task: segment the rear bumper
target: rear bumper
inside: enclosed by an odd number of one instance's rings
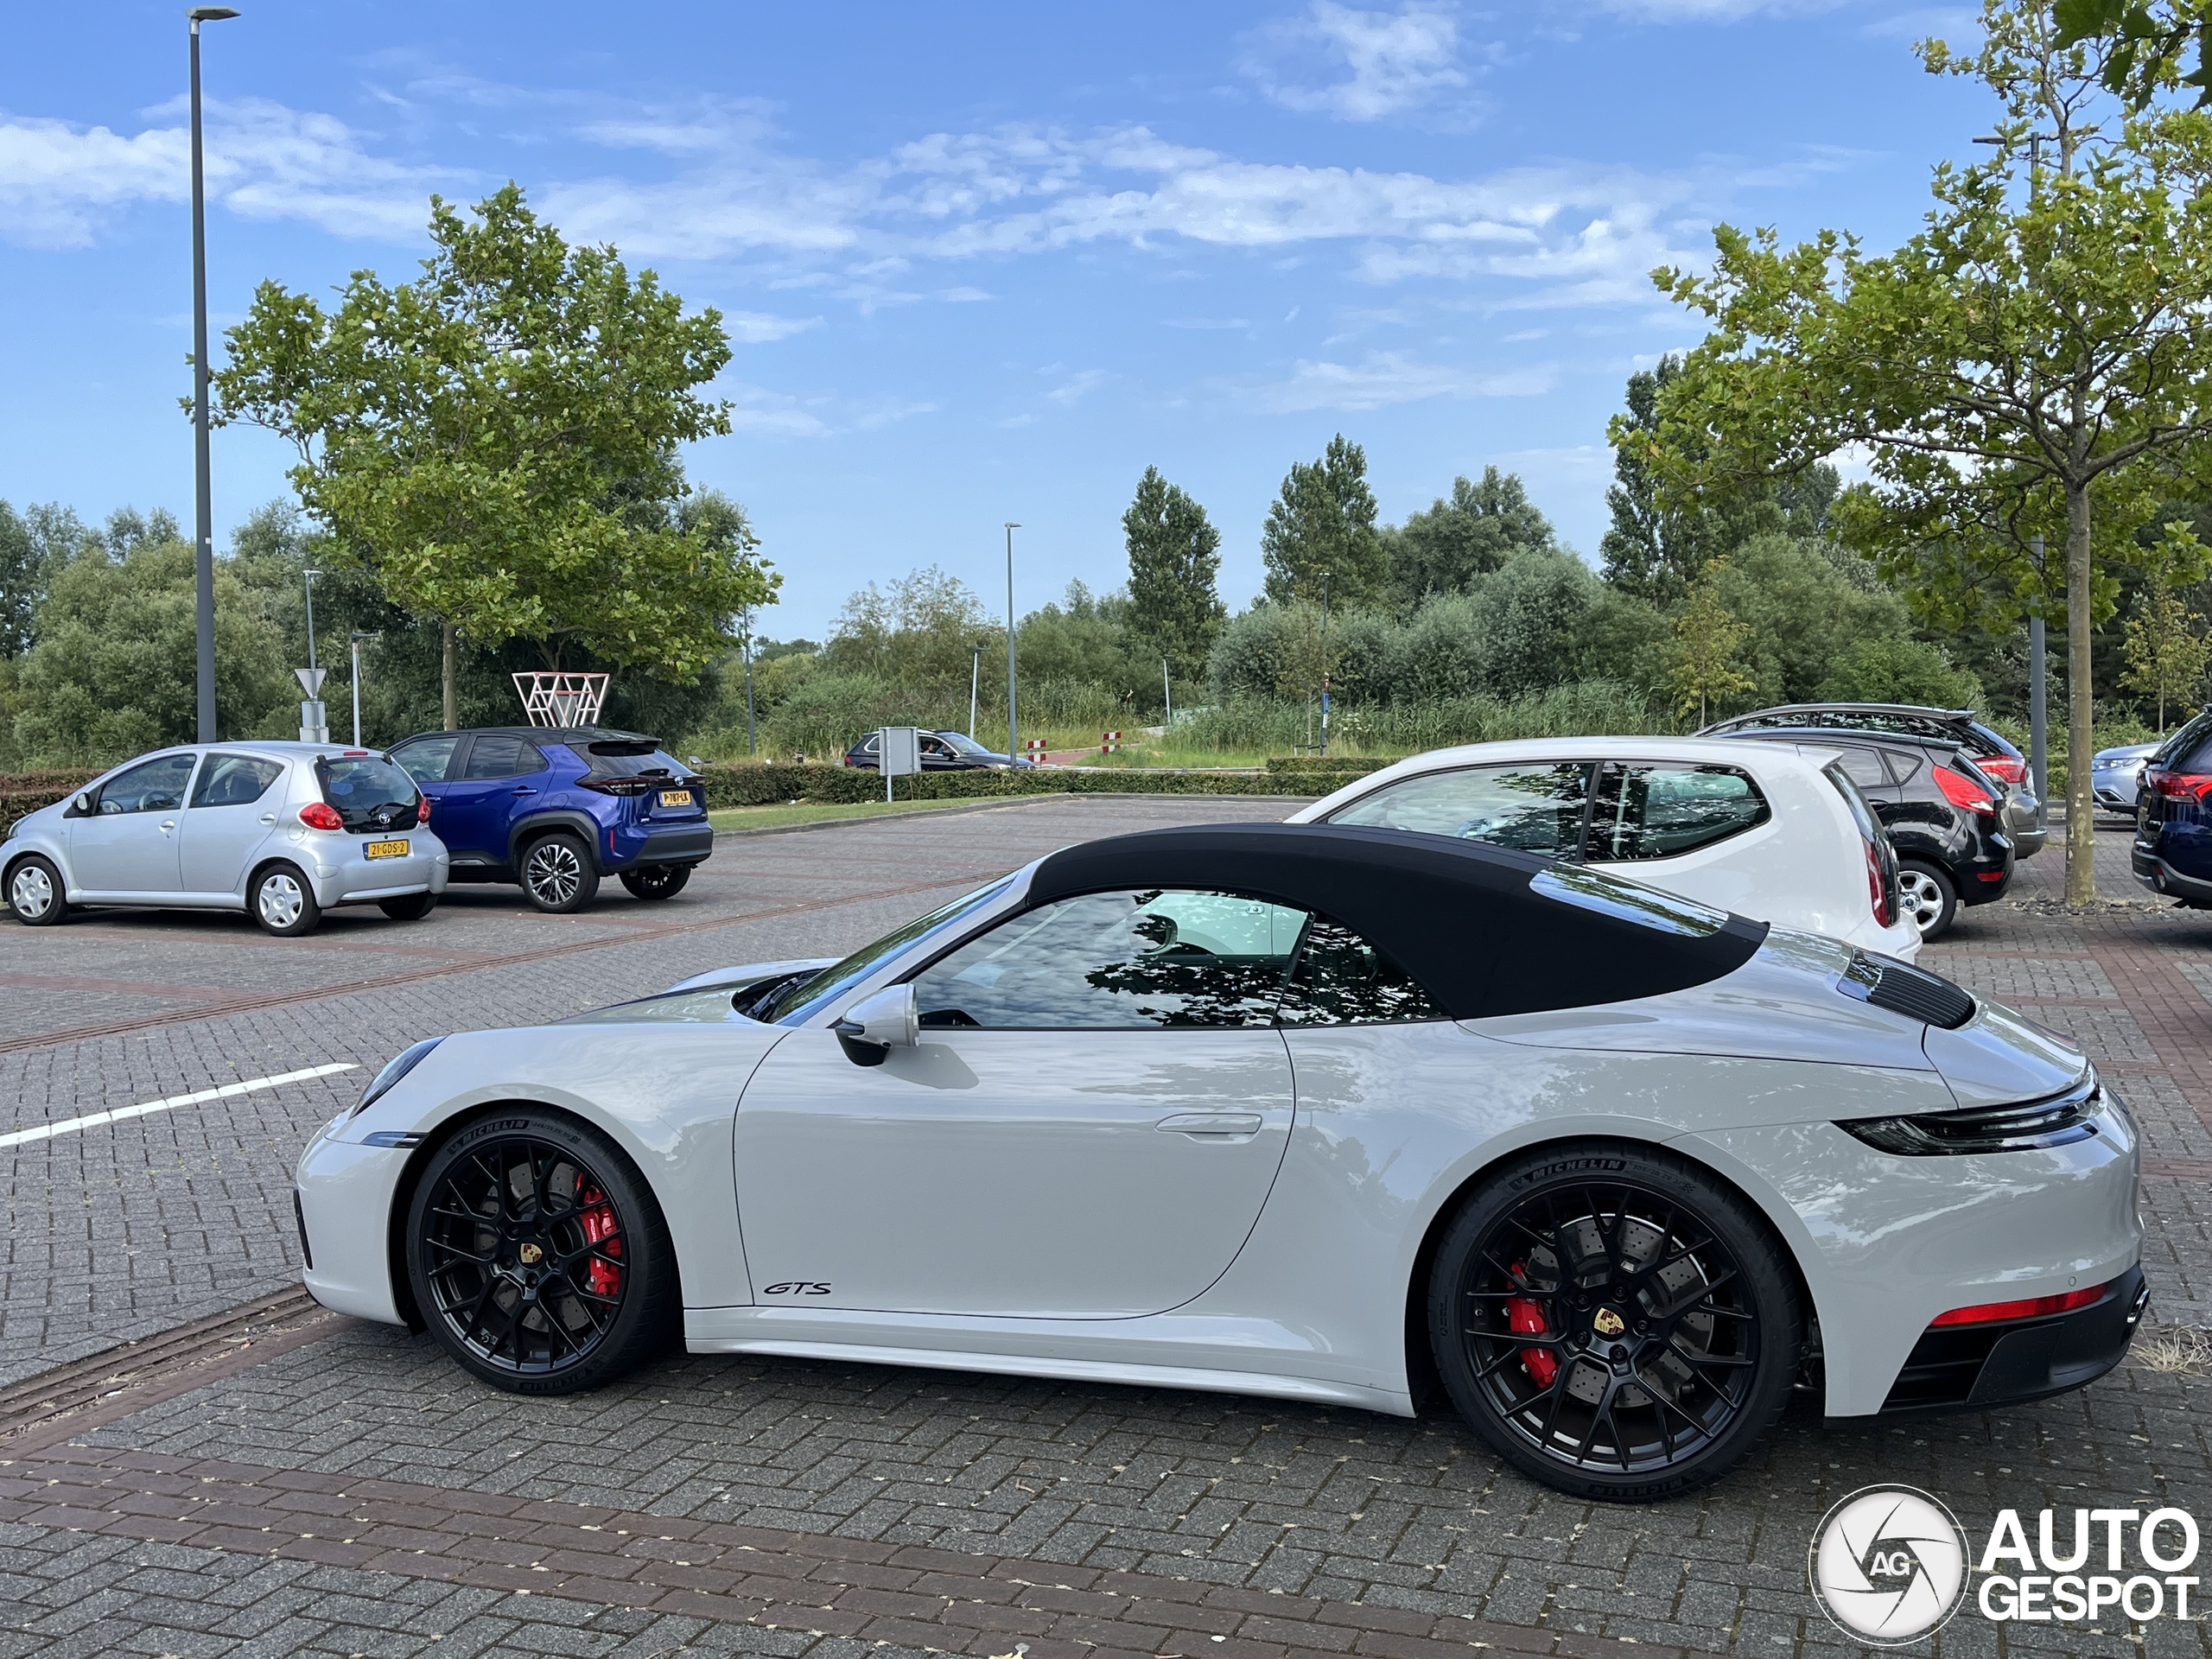
[[[2152,892],[2197,902],[2212,904],[2212,881],[2179,874],[2163,859],[2138,842],[2131,850],[2131,868],[2136,880]]]
[[[1983,1409],[2031,1402],[2085,1386],[2113,1369],[2126,1354],[2148,1304],[2148,1290],[2139,1264],[2112,1282],[2106,1298],[2078,1312],[2051,1318],[1928,1329],[1912,1349],[1883,1407],[1883,1415],[1955,1409]]]
[[[441,840],[417,827],[401,837],[410,842],[410,851],[406,856],[370,860],[361,851],[366,838],[334,836],[310,840],[290,850],[289,855],[306,871],[318,905],[324,908],[426,893],[442,894],[450,877],[450,856]]]
[[[620,828],[612,832],[609,867],[626,867],[635,864],[654,865],[700,862],[711,855],[714,832],[709,823],[702,822],[676,826],[645,825]]]

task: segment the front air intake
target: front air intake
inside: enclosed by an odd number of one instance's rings
[[[1971,995],[1952,982],[1892,957],[1861,951],[1854,953],[1850,965],[1838,981],[1838,988],[1847,995],[1903,1016],[1948,1030],[1963,1026],[1973,1015],[1976,1006]]]

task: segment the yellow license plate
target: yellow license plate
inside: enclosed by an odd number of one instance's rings
[[[410,844],[409,841],[404,839],[367,842],[364,849],[365,857],[373,859],[406,856],[410,851]]]
[[[688,806],[694,804],[694,795],[690,790],[662,791],[659,795],[659,802],[664,806]]]

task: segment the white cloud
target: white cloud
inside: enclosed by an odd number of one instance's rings
[[[262,99],[211,102],[207,110],[206,177],[210,198],[247,217],[303,219],[340,236],[420,230],[431,190],[466,176],[453,169],[406,165],[372,156],[343,121]],[[188,131],[183,125],[155,125],[126,138],[108,128],[31,117],[0,117],[0,238],[35,246],[87,246],[124,211],[137,206],[177,204],[189,200]]]
[[[1242,329],[1250,327],[1249,320],[1242,318],[1214,319],[1203,318],[1164,319],[1163,326],[1183,330],[1234,330]]]
[[[1256,31],[1239,67],[1274,101],[1288,109],[1356,121],[1372,121],[1411,111],[1467,86],[1469,77],[1460,67],[1458,22],[1448,7],[1414,1],[1395,12],[1355,10],[1331,0],[1313,0],[1306,12]],[[1304,70],[1350,74],[1318,83]]]
[[[1240,400],[1261,413],[1286,413],[1319,410],[1366,410],[1438,397],[1541,396],[1554,384],[1554,372],[1544,365],[1491,373],[1459,365],[1420,363],[1396,353],[1377,353],[1357,365],[1300,360],[1287,380],[1240,390]]]
[[[1071,406],[1113,377],[1108,372],[1096,369],[1080,371],[1046,394],[1048,397],[1065,407]]]
[[[1602,10],[1641,21],[1661,22],[1734,22],[1754,16],[1798,16],[1818,14],[1836,9],[1845,0],[1601,0]]]
[[[798,319],[758,312],[741,311],[724,314],[724,323],[731,337],[741,343],[749,344],[771,342],[786,338],[817,327],[823,321],[820,316]]]

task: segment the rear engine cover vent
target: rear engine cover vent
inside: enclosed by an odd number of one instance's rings
[[[1840,991],[1885,1010],[1946,1029],[1955,1029],[1971,1019],[1976,1007],[1972,995],[1952,982],[1892,957],[1859,950],[1837,983]]]

